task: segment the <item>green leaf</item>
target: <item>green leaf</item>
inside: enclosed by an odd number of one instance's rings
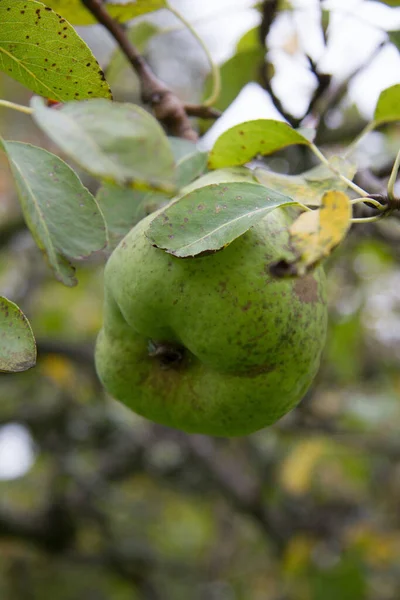
[[[399,51],[400,49],[400,31],[390,31],[386,33],[388,33],[390,41],[396,46]]]
[[[365,575],[365,568],[358,556],[347,553],[342,556],[340,561],[332,566],[313,572],[309,577],[311,585],[311,600],[343,600],[365,600],[368,596],[368,588]]]
[[[261,47],[260,38],[260,32],[259,25],[247,31],[239,40],[236,46],[236,52],[242,52],[254,48],[258,46]],[[265,48],[261,48],[263,49],[265,55]]]
[[[116,20],[120,22],[125,22],[144,14],[156,11],[163,8],[167,8],[167,4],[165,0],[136,0],[131,2],[123,3],[107,4],[107,12]],[[95,17],[85,8],[80,0],[46,0],[46,5],[50,7],[74,25],[93,25],[97,23]]]
[[[119,81],[123,82],[124,89],[128,86],[132,89],[133,85],[132,82],[138,82],[138,78],[124,54],[118,46],[113,53],[106,69],[106,77],[108,82],[112,87],[115,93],[115,87]],[[126,31],[126,35],[129,40],[137,49],[142,55],[150,39],[159,32],[159,28],[152,23],[144,21],[134,25]]]
[[[110,184],[103,184],[100,188],[96,197],[104,216],[108,228],[109,240],[108,251],[113,250],[131,228],[139,222],[144,217],[158,209],[169,201],[169,197],[165,194],[148,192],[121,187]],[[185,186],[175,199],[185,196],[190,191],[215,183],[241,181],[256,183],[251,170],[242,167],[228,168],[208,173]],[[194,158],[195,143],[177,138],[170,138],[176,157],[181,157],[181,161],[178,161],[178,172],[180,163],[184,164]]]
[[[379,97],[374,115],[375,124],[382,124],[382,123],[400,120],[400,84],[396,84],[382,91]]]
[[[144,217],[158,209],[162,204],[167,203],[169,199],[166,195],[159,193],[147,192],[125,188],[109,184],[105,184],[100,187],[96,197],[98,203],[102,211],[107,225],[109,237],[108,251],[112,251],[129,231],[135,225]]]
[[[233,167],[220,169],[207,173],[185,187],[182,191],[186,193],[200,187],[204,187],[211,184],[222,183],[244,182],[253,183],[258,183],[253,171],[245,167],[238,166],[240,167]]]
[[[137,188],[153,189],[170,192],[175,190],[174,180],[175,166],[172,152],[167,138],[158,122],[145,110],[135,105],[115,103],[103,99],[93,100],[82,103],[67,103],[57,110],[46,107],[42,99],[36,97],[30,102],[34,110],[33,117],[42,130],[68,155],[79,165],[94,176],[112,182]]]
[[[177,162],[186,157],[192,154],[196,151],[197,147],[196,142],[176,137],[170,135],[168,138],[174,157],[175,161]]]
[[[3,141],[2,145],[8,157],[17,187],[22,208],[26,222],[39,248],[43,250],[57,278],[66,285],[75,285],[74,269],[65,258],[82,259],[103,248],[107,242],[105,222],[94,198],[81,182],[73,170],[58,157],[38,147],[18,142]]]
[[[180,138],[170,136],[168,138],[177,166],[177,185],[179,189],[187,185],[195,179],[201,176],[207,169],[207,165],[208,153],[200,151],[197,146],[196,142],[191,141]]]
[[[273,172],[263,168],[255,168],[254,173],[257,180],[267,187],[276,190],[293,198],[298,202],[308,206],[319,206],[323,195],[326,191],[333,190],[345,191],[348,186],[325,165],[319,165],[299,175],[287,175]],[[356,165],[338,156],[330,159],[331,164],[343,175],[352,180],[356,171]]]
[[[187,185],[204,173],[207,169],[208,152],[196,151],[177,162],[177,175],[178,187],[181,188]]]
[[[217,251],[230,243],[245,232],[269,212],[277,207],[296,203],[289,198],[255,183],[239,182],[232,183],[213,184],[193,190],[177,201],[173,201],[153,219],[146,233],[152,244],[178,257],[191,257]]]
[[[31,0],[0,0],[0,69],[36,93],[54,100],[63,101],[100,97],[111,98],[111,92],[97,61],[89,48],[68,22],[42,3]]]
[[[216,169],[229,166],[242,165],[248,162],[259,154],[264,155],[270,154],[285,147],[295,144],[303,144],[308,145],[311,143],[303,136],[284,122],[267,119],[260,119],[242,123],[233,127],[226,131],[217,139],[209,156],[209,169]]]
[[[109,238],[108,251],[113,250],[132,227],[145,217],[169,202],[169,197],[163,193],[147,192],[120,187],[110,184],[103,184],[98,191],[96,199],[103,213],[108,229]],[[186,194],[190,191],[214,183],[238,181],[248,181],[256,183],[250,170],[240,167],[229,169],[222,169],[208,174],[199,178],[187,185],[175,199]],[[184,149],[191,150],[193,154],[186,154],[178,163],[178,172],[183,167],[183,172],[179,175],[181,182],[187,174],[188,178],[193,176],[196,163],[204,166],[205,158],[202,153],[194,153],[195,145],[192,141],[185,144],[177,145],[175,149],[179,156],[178,145],[182,154]],[[186,140],[176,139],[185,143]]]
[[[15,372],[22,372],[34,366],[36,362],[36,344],[29,321],[16,304],[5,298],[0,295],[0,372],[10,373]]]

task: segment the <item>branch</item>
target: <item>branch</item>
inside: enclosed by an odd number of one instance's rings
[[[161,81],[156,77],[145,60],[129,40],[122,25],[111,17],[100,0],[81,0],[82,4],[88,9],[101,25],[105,27],[113,37],[130,63],[139,78],[141,85],[141,97],[143,102],[151,106],[155,116],[166,128],[171,135],[194,141],[198,140],[198,135],[192,127],[184,106],[180,99]]]
[[[292,127],[297,127],[300,123],[301,119],[297,119],[290,113],[286,111],[280,99],[275,94],[272,87],[271,81],[268,75],[268,63],[266,59],[261,67],[260,74],[260,79],[265,90],[268,92],[275,107],[284,118],[290,123]],[[259,38],[266,51],[268,50],[267,43],[267,38],[270,28],[277,13],[279,2],[276,0],[264,0],[261,7],[262,18],[259,28]]]
[[[318,66],[310,56],[306,55],[306,57],[309,63],[310,69],[317,81],[317,85],[311,97],[307,108],[301,120],[303,121],[307,116],[313,113],[315,107],[327,91],[331,83],[332,75],[327,73],[322,73],[318,70]],[[317,121],[319,116],[314,114],[314,117]]]
[[[278,11],[279,5],[279,0],[263,0],[260,10],[262,15],[261,22],[259,28],[259,38],[262,46],[265,46],[268,33]]]

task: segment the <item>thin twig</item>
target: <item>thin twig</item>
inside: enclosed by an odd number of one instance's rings
[[[369,196],[368,192],[364,190],[357,185],[339,172],[329,161],[322,153],[319,149],[315,144],[311,143],[309,147],[310,147],[311,151],[316,155],[318,159],[334,173],[338,176],[341,181],[342,181],[349,187],[354,191],[361,196]]]
[[[188,116],[201,118],[206,119],[216,119],[220,117],[222,113],[218,109],[202,105],[189,104],[185,104],[185,110]]]
[[[111,17],[100,0],[81,0],[82,4],[87,8],[100,24],[106,28],[116,41],[135,71],[141,83],[141,95],[143,102],[150,105],[154,111],[154,115],[166,128],[171,135],[195,141],[199,138],[192,126],[183,104],[179,98],[161,81],[156,77],[145,60],[129,40],[123,27]]]
[[[208,48],[202,39],[197,33],[190,22],[185,19],[181,13],[168,3],[167,5],[168,9],[191,33],[195,38],[203,50],[208,60],[210,66],[212,79],[212,89],[209,96],[203,103],[205,107],[210,107],[217,101],[221,91],[221,76],[219,67],[213,59]]]

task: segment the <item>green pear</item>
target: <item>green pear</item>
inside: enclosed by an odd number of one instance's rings
[[[132,229],[111,255],[105,270],[105,307],[104,324],[96,345],[96,366],[99,377],[108,392],[140,415],[159,423],[189,432],[221,436],[245,435],[274,423],[301,400],[316,374],[325,340],[327,319],[324,272],[321,266],[303,278],[275,279],[270,274],[270,265],[290,252],[288,227],[293,220],[293,209],[279,207],[220,252],[196,258],[176,258],[153,246],[144,233],[154,215],[149,216]]]

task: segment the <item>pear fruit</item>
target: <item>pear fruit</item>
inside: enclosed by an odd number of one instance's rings
[[[246,435],[272,424],[290,410],[301,400],[316,374],[325,340],[327,319],[324,272],[321,265],[303,278],[275,279],[270,275],[270,264],[290,253],[288,228],[294,219],[293,208],[276,209],[224,249],[214,254],[186,259],[177,258],[153,246],[145,234],[153,215],[146,218],[133,228],[113,252],[106,266],[104,321],[96,346],[96,366],[99,377],[109,393],[137,413],[158,423],[189,432],[221,436]]]

